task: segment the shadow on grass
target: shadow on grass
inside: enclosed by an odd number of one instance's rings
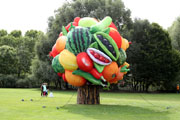
[[[168,116],[166,116],[170,113],[166,111],[156,111],[151,109],[139,107],[126,105],[74,105],[68,104],[70,105],[67,105],[63,108],[61,109],[64,109],[71,113],[85,116],[86,117],[95,119],[100,120],[161,120],[161,119],[165,120],[169,120]]]

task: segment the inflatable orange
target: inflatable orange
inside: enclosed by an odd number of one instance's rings
[[[116,77],[116,73],[118,72],[118,64],[117,63],[113,61],[112,63],[106,66],[105,67],[102,73],[104,78],[108,81],[108,82],[112,80]]]
[[[113,80],[109,81],[112,85],[112,83],[117,83],[118,81],[123,79],[124,73],[120,72],[121,67],[118,68],[118,73],[117,71],[116,76]]]
[[[76,87],[83,86],[86,82],[86,80],[82,77],[77,75],[73,75],[72,72],[74,71],[65,70],[65,77],[68,83],[74,86],[78,86]]]
[[[57,51],[60,52],[65,49],[66,42],[67,38],[66,36],[60,36],[56,41],[56,45],[55,46]]]

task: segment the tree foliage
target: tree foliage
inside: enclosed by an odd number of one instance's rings
[[[180,16],[175,20],[170,28],[168,28],[168,33],[169,31],[170,36],[172,39],[172,46],[176,49],[180,51]]]
[[[0,64],[3,66],[5,65],[7,67],[1,67],[1,74],[17,74],[18,77],[21,77],[21,75],[24,75],[31,72],[30,71],[31,62],[35,55],[35,49],[34,51],[35,44],[38,39],[39,34],[42,33],[42,32],[34,30],[27,31],[24,37],[22,34],[20,30],[15,30],[9,33],[8,35],[7,32],[4,30],[0,30],[1,36],[0,35],[0,40],[1,56],[2,60]]]
[[[76,0],[69,3],[66,3],[61,7],[57,10],[55,12],[55,18],[53,17],[49,17],[48,22],[48,39],[51,40],[52,44],[51,47],[52,47],[60,32],[62,26],[66,26],[68,23],[72,22],[75,17],[93,17],[97,19],[102,19],[106,16],[111,16],[113,20],[121,34],[125,37],[127,37],[129,36],[129,32],[128,31],[132,26],[132,21],[130,17],[131,12],[130,11],[129,9],[125,8],[124,3],[120,0],[100,0],[96,1],[92,0]]]
[[[168,31],[163,30],[158,24],[154,23],[150,24],[147,20],[140,20],[136,19],[134,23],[134,26],[132,34],[132,39],[133,43],[129,50],[130,58],[130,62],[132,63],[132,67],[131,71],[135,80],[135,86],[133,87],[137,87],[138,85],[142,86],[142,89],[147,90],[148,90],[149,86],[152,85],[157,86],[161,86],[161,88],[165,88],[167,89],[171,87],[167,86],[175,79],[175,76],[177,76],[177,72],[180,70],[179,67],[180,64],[178,63],[180,59],[179,55],[172,49],[171,44],[171,40],[167,32]]]
[[[17,38],[17,37],[21,37],[22,36],[22,32],[19,30],[15,30],[11,31],[10,35],[11,35]]]
[[[5,36],[8,34],[6,30],[2,29],[1,31],[0,29],[0,37]]]
[[[1,67],[0,72],[0,74],[7,74],[5,75],[9,74],[13,74],[16,72],[17,60],[16,54],[17,56],[16,50],[12,47],[5,45],[1,46],[0,47],[0,69]]]

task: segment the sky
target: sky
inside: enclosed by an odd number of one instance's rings
[[[58,9],[66,0],[0,0],[0,29],[4,29],[10,32],[13,30],[20,30],[24,33],[28,30],[32,29],[39,30],[46,32],[48,26],[47,21],[48,21],[48,17],[53,16],[54,16],[54,10]],[[124,3],[126,8],[130,9],[131,11],[132,18],[136,18],[135,17],[143,19],[147,19],[151,22],[155,22],[159,24],[164,28],[166,29],[171,26],[174,20],[179,16],[180,16],[180,0],[123,0]]]

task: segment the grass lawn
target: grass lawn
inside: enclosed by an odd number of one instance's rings
[[[101,93],[100,96],[101,101],[101,105],[76,105],[76,92],[62,91],[53,91],[54,98],[44,97],[40,97],[40,89],[4,89],[0,88],[0,120],[180,120],[180,94],[152,94],[130,93]],[[56,107],[61,107],[57,110]],[[31,98],[34,101],[30,101]],[[47,106],[44,108],[41,106]],[[70,101],[66,104],[69,99]],[[20,100],[24,99],[24,101]]]

